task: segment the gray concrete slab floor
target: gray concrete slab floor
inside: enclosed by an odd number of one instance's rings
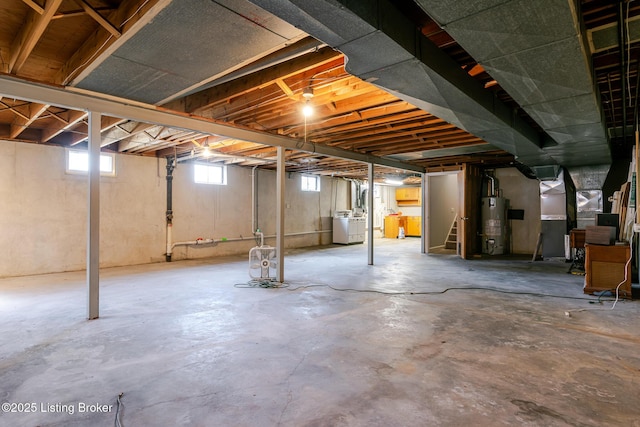
[[[451,255],[420,255],[418,239],[377,241],[374,266],[368,266],[366,245],[321,247],[311,250],[289,250],[285,260],[286,288],[247,288],[248,264],[245,256],[105,269],[101,273],[101,318],[87,322],[84,272],[0,279],[0,393],[2,426],[114,426],[117,394],[122,393],[122,426],[519,426],[640,426],[640,304],[636,301],[602,301],[582,293],[583,277],[565,273],[569,266],[565,262],[489,259],[465,261]]]

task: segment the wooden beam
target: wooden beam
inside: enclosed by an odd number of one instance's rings
[[[55,20],[75,17],[80,16],[86,16],[87,14],[88,13],[83,10],[76,10],[72,11],[66,11],[62,13],[59,12],[55,14],[52,18],[52,20]],[[114,8],[110,7],[102,7],[98,8],[94,8],[95,10],[99,12],[110,11],[114,10]]]
[[[118,38],[122,35],[120,31],[112,24],[106,19],[95,9],[84,0],[75,0],[84,10],[87,14],[99,23],[99,24],[116,38]]]
[[[295,94],[294,93],[289,86],[285,83],[283,79],[280,78],[275,80],[276,83],[282,90],[287,96],[291,97]]]
[[[146,123],[130,122],[126,122],[119,125],[117,125],[102,133],[102,137],[101,148],[118,142],[118,151],[123,151],[119,149],[121,141],[143,132],[157,125]]]
[[[110,131],[113,127],[124,124],[129,120],[101,115],[101,134]],[[83,130],[76,129],[82,126],[84,122],[79,121],[75,129],[76,133],[73,135],[68,143],[68,145],[72,146],[87,140],[88,136],[88,128]],[[110,145],[105,142],[103,137],[102,146]]]
[[[43,85],[38,85],[10,76],[0,75],[0,94],[33,102],[43,102],[63,108],[79,109],[91,111],[100,111],[105,115],[124,118],[139,122],[162,124],[168,127],[188,130],[204,134],[226,136],[230,138],[286,148],[292,150],[310,152],[328,156],[345,158],[366,163],[373,163],[404,170],[409,170],[422,173],[425,169],[411,163],[392,159],[373,156],[363,153],[355,152],[308,142],[300,139],[289,138],[271,133],[258,131],[204,118],[197,118],[181,112],[167,111],[159,107],[134,103],[117,102],[111,99],[104,98],[95,93],[90,95]]]
[[[11,128],[9,138],[14,139],[15,138],[26,129],[37,119],[46,111],[49,105],[37,103],[31,103],[29,106],[29,112],[27,116],[22,116],[16,117],[11,125]]]
[[[290,76],[298,74],[306,70],[310,70],[333,61],[342,62],[344,57],[341,53],[329,48],[324,48],[319,51],[301,56],[291,61],[285,62],[249,75],[244,78],[231,81],[168,103],[163,106],[167,109],[190,113],[204,109],[216,103],[247,92],[261,86],[274,84],[277,79],[285,79]]]
[[[44,14],[44,9],[39,5],[32,0],[23,0],[23,2],[29,6],[39,14],[41,15]]]
[[[471,68],[468,72],[469,75],[474,76],[475,76],[484,72],[485,72],[484,68],[479,64],[477,64]]]
[[[24,118],[22,119],[28,120],[29,118],[29,116],[24,114],[15,107],[13,106],[11,106],[5,103],[0,101],[0,105],[7,107],[5,108],[11,111],[18,116]]]
[[[42,142],[47,142],[49,141],[58,135],[74,127],[77,123],[86,118],[88,114],[85,112],[73,110],[69,110],[63,113],[64,118],[57,114],[52,115],[60,122],[56,125],[52,125],[42,131]]]
[[[172,0],[124,0],[110,18],[118,26],[122,36],[118,38],[99,29],[89,36],[84,43],[61,68],[54,78],[54,83],[65,85],[81,80],[118,48],[149,22],[165,7],[169,4]]]
[[[9,61],[9,69],[11,74],[17,74],[22,67],[33,50],[57,10],[62,2],[62,0],[47,0],[42,15],[34,11],[29,11],[26,21],[13,43],[11,57]]]
[[[32,9],[39,13],[41,16],[44,12],[44,9],[39,4],[32,0],[21,0]]]

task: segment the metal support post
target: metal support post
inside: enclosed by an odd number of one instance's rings
[[[86,263],[87,279],[87,319],[95,319],[99,317],[99,259],[100,191],[100,173],[101,113],[89,112],[88,117],[89,126],[88,149],[88,221],[87,244],[87,259]]]
[[[374,265],[374,188],[375,184],[374,179],[374,164],[369,162],[368,167],[368,183],[369,185],[367,201],[367,212],[368,234],[367,238],[368,242],[368,265]]]
[[[421,253],[425,254],[428,253],[429,244],[428,243],[428,187],[428,177],[426,174],[422,174],[421,181]]]
[[[172,204],[173,172],[176,165],[176,157],[168,157],[166,169],[167,170],[166,181],[166,214],[165,212],[166,220],[166,261],[171,262],[173,244],[172,239],[172,221],[173,217]]]
[[[277,147],[277,154],[276,199],[276,249],[277,257],[276,280],[280,283],[284,282],[284,230],[285,220],[284,216],[285,200],[285,149],[282,147]]]

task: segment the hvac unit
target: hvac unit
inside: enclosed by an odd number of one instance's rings
[[[256,233],[256,235],[260,237],[260,246],[253,247],[249,252],[249,274],[252,279],[267,280],[276,280],[277,257],[276,248],[264,244],[262,233]]]

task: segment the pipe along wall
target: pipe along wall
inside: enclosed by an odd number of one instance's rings
[[[257,167],[252,168],[250,177],[251,195],[251,232],[246,234],[240,232],[238,237],[200,237],[183,241],[173,242],[177,230],[174,230],[174,209],[173,202],[176,196],[175,189],[175,173],[178,162],[174,157],[167,157],[166,196],[167,205],[165,214],[166,224],[166,245],[165,260],[170,263],[174,257],[174,249],[179,246],[194,247],[215,247],[220,243],[248,241],[256,240],[254,234],[257,230],[265,231],[261,225],[268,230],[271,224],[259,224],[259,207],[262,200],[268,204],[273,197],[264,194],[264,188],[257,188],[261,185]],[[315,235],[324,235],[332,233],[331,221],[324,221],[328,225],[323,225],[323,217],[330,220],[331,216],[337,205],[341,208],[347,205],[346,181],[339,180],[345,183],[344,197],[338,201],[338,190],[335,191],[335,202],[333,195],[334,182],[328,187],[332,191],[323,193],[301,191],[298,181],[300,174],[288,174],[289,179],[295,181],[288,185],[287,198],[301,198],[300,202],[306,206],[314,206],[307,201],[311,198],[317,198],[318,209],[316,213],[307,211],[304,228],[311,226],[317,229],[310,231],[286,232],[283,236],[288,237]],[[291,222],[295,228],[301,228],[301,212],[296,208],[296,215],[289,216]],[[330,206],[328,212],[323,212],[322,204],[323,198],[330,197],[328,201]],[[318,237],[317,244],[331,243],[330,236],[328,238]],[[264,239],[273,239],[277,237],[274,233],[264,234]],[[238,198],[238,191],[233,191],[234,196]],[[266,205],[267,217],[270,212]],[[186,166],[190,163],[180,163]],[[290,197],[293,192],[295,197]],[[291,207],[291,202],[286,204]],[[333,180],[336,178],[324,178]],[[217,201],[214,205],[220,205]],[[229,186],[235,185],[230,182]]]

